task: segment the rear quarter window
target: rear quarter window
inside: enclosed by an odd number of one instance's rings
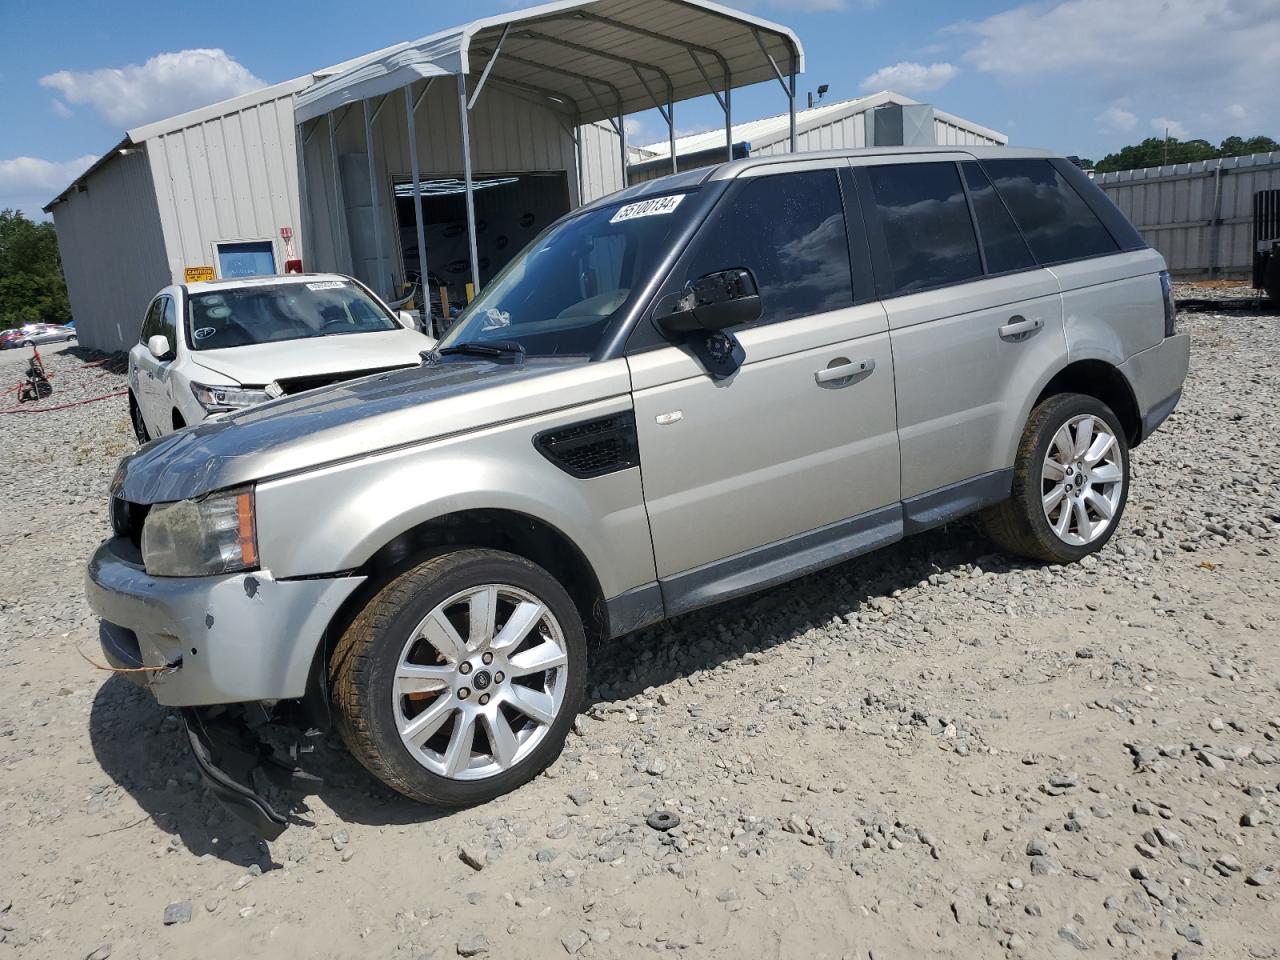
[[[1113,236],[1086,202],[1048,160],[1034,158],[983,160],[983,165],[1041,265],[1052,264],[1117,253],[1120,248]]]

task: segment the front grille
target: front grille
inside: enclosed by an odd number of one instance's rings
[[[535,447],[551,462],[573,476],[583,479],[596,477],[638,465],[638,449],[634,413],[628,412],[581,422],[541,433],[534,437]]]
[[[134,547],[140,550],[142,530],[150,505],[133,503],[113,495],[110,506],[111,522],[114,533],[118,536],[127,538]]]

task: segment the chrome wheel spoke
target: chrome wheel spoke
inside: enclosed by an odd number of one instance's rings
[[[507,719],[500,710],[494,710],[490,713],[484,714],[484,723],[492,751],[493,760],[504,768],[511,765],[519,748],[519,742]]]
[[[1065,477],[1065,466],[1051,456],[1046,458],[1042,470],[1042,480],[1049,481],[1060,485]]]
[[[467,645],[470,650],[475,650],[488,643],[494,638],[497,600],[497,586],[487,585],[475,591],[469,598],[469,634]]]
[[[1085,542],[1091,539],[1092,526],[1083,497],[1074,497],[1072,503],[1072,508],[1076,522],[1078,536]]]
[[[1043,500],[1043,505],[1047,517],[1062,500],[1066,494],[1065,484],[1059,483],[1049,493],[1044,495]]]
[[[455,669],[451,666],[428,666],[406,663],[401,663],[396,672],[396,681],[398,690],[402,694],[434,692],[446,689],[455,675]]]
[[[1064,424],[1055,435],[1050,445],[1050,457],[1056,452],[1055,460],[1060,463],[1065,464],[1074,459],[1073,454],[1075,442],[1069,426]]]
[[[1118,465],[1109,462],[1099,464],[1091,470],[1090,477],[1094,484],[1108,484],[1120,482],[1123,478],[1123,472]]]
[[[400,731],[403,741],[419,748],[440,729],[451,714],[457,709],[457,705],[449,694],[440,696],[429,706],[415,717],[403,724]]]
[[[466,644],[451,623],[444,615],[443,609],[438,609],[427,617],[419,629],[422,637],[448,661],[455,663],[466,656]]]
[[[1103,431],[1098,434],[1084,454],[1084,462],[1091,466],[1098,463],[1114,446],[1116,439],[1110,432]]]
[[[1092,444],[1094,436],[1094,418],[1089,416],[1080,419],[1076,426],[1074,447],[1072,449],[1072,456],[1076,459],[1082,458]]]
[[[544,692],[535,690],[521,685],[513,685],[509,688],[508,697],[508,702],[518,710],[538,723],[550,725],[555,718],[555,704],[551,695]]]
[[[1057,520],[1053,522],[1054,531],[1059,538],[1065,540],[1067,539],[1072,513],[1069,502],[1064,502],[1061,506],[1060,512]]]
[[[519,604],[509,617],[498,635],[489,647],[496,651],[517,648],[541,619],[546,609],[541,604],[527,601]]]
[[[545,641],[536,646],[512,656],[509,660],[510,674],[516,678],[542,672],[563,665],[567,662],[567,655],[558,645],[550,641]]]
[[[1090,489],[1086,494],[1084,498],[1085,503],[1093,508],[1104,521],[1109,521],[1115,512],[1110,501],[1096,490]]]
[[[475,716],[468,711],[460,710],[457,715],[448,745],[445,751],[443,763],[446,776],[453,777],[460,773],[470,764],[475,735]]]

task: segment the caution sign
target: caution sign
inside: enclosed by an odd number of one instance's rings
[[[194,283],[198,282],[211,281],[215,279],[214,266],[208,265],[206,266],[189,266],[184,269],[184,279],[186,283]]]

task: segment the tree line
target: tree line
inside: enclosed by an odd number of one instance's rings
[[[54,227],[51,222],[33,222],[17,209],[0,209],[0,330],[35,322],[66,323],[72,318]]]
[[[1090,160],[1081,160],[1081,165],[1102,172],[1111,172],[1230,157],[1244,156],[1280,150],[1280,143],[1267,136],[1242,137],[1230,135],[1217,146],[1204,139],[1181,140],[1174,138],[1149,137],[1138,144],[1128,146],[1107,155],[1095,164]]]

